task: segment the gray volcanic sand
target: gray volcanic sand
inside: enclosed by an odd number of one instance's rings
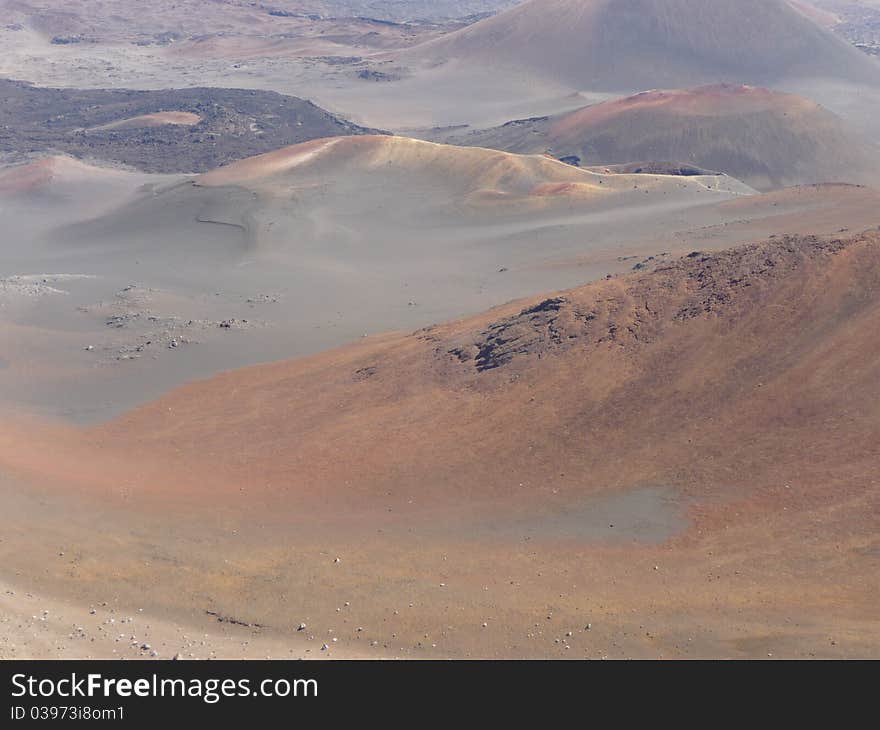
[[[716,586],[717,559],[686,546],[693,533],[689,502],[674,489],[650,484],[577,498],[553,495],[536,511],[517,503],[453,504],[436,511],[391,495],[367,511],[313,513],[286,492],[244,488],[229,499],[189,499],[185,493],[156,498],[135,488],[137,466],[109,494],[99,495],[66,484],[20,483],[0,474],[0,558],[5,622],[0,622],[0,656],[158,656],[437,657],[866,656],[875,630],[855,609],[828,621],[827,606],[817,599],[801,610],[795,626],[761,594],[750,604],[728,603],[729,595],[763,593],[769,569],[753,556],[739,556]],[[362,324],[385,330],[394,316],[414,329],[429,306],[479,309],[518,291],[544,291],[630,267],[650,254],[727,246],[772,231],[837,232],[841,227],[877,225],[877,194],[862,188],[827,186],[740,197],[707,190],[702,204],[671,178],[657,189],[623,191],[619,200],[541,206],[528,217],[519,211],[453,204],[456,198],[425,175],[402,183],[398,174],[354,170],[347,184],[294,186],[285,177],[259,189],[196,186],[184,179],[141,191],[96,219],[53,228],[62,218],[21,220],[18,229],[43,232],[16,242],[3,278],[35,271],[65,274],[12,280],[0,316],[14,335],[1,378],[4,400],[81,421],[101,420],[140,399],[234,363],[315,350],[355,338]],[[773,570],[773,586],[782,596],[803,592],[804,576]],[[159,340],[133,360],[115,359],[145,335]],[[3,198],[12,211],[32,205],[32,195]],[[252,326],[219,327],[220,317],[253,319]],[[192,339],[169,348],[167,337]],[[102,468],[83,458],[82,471]],[[120,617],[136,619],[117,630]]]
[[[530,537],[581,540],[596,540],[637,542],[643,544],[660,544],[684,531],[689,523],[683,514],[682,501],[673,489],[658,487],[641,487],[615,493],[597,495],[584,500],[582,504],[567,505],[565,509],[554,514],[536,515],[517,520],[511,527],[498,526],[494,528],[509,533],[515,530]],[[487,528],[491,535],[493,527]]]
[[[266,192],[231,186],[198,188],[189,179],[114,173],[112,197],[98,183],[80,182],[68,188],[63,176],[34,191],[0,197],[0,213],[12,229],[0,248],[0,280],[30,275],[44,288],[33,291],[10,285],[0,292],[0,326],[8,343],[0,386],[0,399],[9,405],[83,423],[106,419],[185,382],[220,370],[317,352],[381,332],[413,329],[486,309],[512,299],[575,285],[632,267],[622,256],[657,254],[657,236],[715,220],[714,203],[736,198],[712,177],[705,183],[668,178],[655,190],[637,184],[607,201],[529,201],[527,210],[506,204],[460,204],[459,192],[440,175],[351,168],[343,175],[318,171]],[[82,203],[102,199],[104,214],[82,221],[100,210]]]
[[[55,193],[55,183],[24,195],[0,195],[0,212],[8,225],[0,256],[0,324],[6,344],[0,384],[0,400],[8,406],[83,423],[107,419],[183,383],[226,369],[314,353],[382,332],[414,329],[486,309],[516,298],[556,290],[625,271],[644,258],[726,246],[772,234],[808,230],[832,234],[845,225],[877,225],[870,212],[876,201],[870,191],[839,186],[775,198],[736,198],[728,193],[671,177],[656,190],[641,186],[607,201],[577,201],[524,210],[455,203],[456,193],[432,177],[350,171],[345,175],[300,180],[300,187],[258,192],[240,187],[196,187],[186,178],[113,177],[115,197],[90,184],[78,183],[77,192]],[[85,201],[103,200],[112,210],[85,222]]]

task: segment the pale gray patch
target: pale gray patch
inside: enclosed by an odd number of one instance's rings
[[[595,495],[556,511],[517,520],[499,529],[506,534],[519,533],[525,538],[564,540],[574,540],[628,542],[632,541],[645,544],[659,544],[685,531],[689,524],[685,511],[686,505],[677,491],[669,487],[646,486]]]

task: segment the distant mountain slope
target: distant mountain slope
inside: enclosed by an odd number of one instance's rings
[[[436,40],[411,48],[401,56],[412,63],[424,62],[435,64],[452,59],[463,65],[490,63],[525,70],[581,89],[614,91],[631,89],[674,88],[724,81],[764,85],[808,76],[860,82],[880,83],[880,69],[875,62],[782,0],[548,0],[528,0],[517,7]]]
[[[854,134],[839,118],[806,98],[747,86],[714,85],[690,90],[654,91],[596,105],[555,117],[515,121],[500,127],[454,137],[455,142],[525,153],[547,152],[585,166],[654,161],[673,161],[729,174],[759,189],[822,182],[877,182],[880,178],[880,148]]]
[[[62,152],[77,157],[124,163],[148,172],[201,172],[235,160],[288,145],[316,138],[377,132],[345,121],[306,100],[265,91],[201,88],[154,91],[49,89],[0,78],[0,153]]]

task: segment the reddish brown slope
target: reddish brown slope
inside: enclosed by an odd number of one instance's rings
[[[880,432],[880,355],[876,339],[866,335],[880,329],[880,240],[873,236],[848,244],[800,240],[689,259],[660,272],[586,287],[530,307],[514,307],[475,321],[428,330],[381,347],[356,348],[307,362],[235,373],[182,390],[114,424],[100,436],[121,447],[166,453],[170,445],[223,482],[255,478],[303,484],[305,492],[330,499],[372,500],[390,483],[414,479],[423,503],[544,497],[552,486],[574,492],[630,483],[686,480],[694,490],[749,492],[789,475],[839,469],[864,473],[876,463]],[[810,486],[823,495],[821,480]],[[210,464],[198,456],[210,451]]]
[[[880,148],[855,134],[837,116],[808,99],[758,87],[721,84],[686,90],[652,91],[588,107],[556,117],[521,121],[467,135],[460,142],[523,153],[548,151],[560,158],[576,156],[582,165],[607,165],[654,161],[670,161],[723,172],[760,189],[824,182],[872,183],[880,180]]]
[[[116,484],[115,471],[142,461],[138,488],[165,494],[172,473],[175,493],[184,501],[202,496],[237,502],[239,485],[248,483],[278,510],[348,503],[369,511],[402,486],[423,505],[481,504],[498,509],[569,495],[640,483],[680,484],[698,495],[748,496],[798,477],[804,494],[832,500],[823,479],[832,473],[865,477],[876,464],[880,430],[880,360],[876,338],[865,336],[880,324],[880,236],[871,234],[851,240],[786,239],[714,255],[698,254],[649,273],[601,282],[539,302],[506,306],[481,317],[402,336],[390,336],[313,358],[237,371],[188,386],[105,427],[70,436],[72,458],[78,460],[82,441],[99,447],[111,466],[82,473],[82,484]],[[55,476],[69,478],[61,439]],[[9,450],[3,456],[23,467],[28,454]]]
[[[6,475],[39,476],[39,486],[61,485],[74,510],[57,494],[40,497],[27,522],[15,519],[22,492],[7,503],[3,564],[95,600],[108,595],[203,616],[206,607],[268,626],[301,652],[317,648],[294,630],[303,616],[317,636],[340,636],[339,649],[359,647],[387,656],[877,656],[880,634],[876,620],[880,446],[880,257],[880,233],[846,240],[784,239],[712,255],[696,254],[647,273],[609,280],[540,300],[516,303],[465,321],[378,339],[312,358],[229,373],[185,387],[102,428],[48,432],[7,423],[0,430],[0,460]],[[601,523],[603,499],[625,500],[653,485],[671,491],[672,509],[687,515],[663,543],[643,540],[635,527]]]

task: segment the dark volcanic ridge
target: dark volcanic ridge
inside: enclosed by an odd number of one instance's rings
[[[779,281],[794,274],[808,263],[819,264],[848,247],[858,244],[876,246],[878,235],[874,232],[847,239],[827,239],[814,236],[790,236],[713,253],[693,252],[677,260],[655,259],[655,265],[645,273],[622,279],[628,284],[617,297],[583,297],[602,285],[591,286],[554,296],[497,321],[464,341],[437,348],[437,354],[471,366],[480,373],[508,365],[519,359],[542,358],[551,354],[561,354],[574,348],[590,348],[611,344],[624,348],[647,344],[659,338],[666,327],[701,317],[723,318],[743,304],[743,300],[771,290]]]
[[[211,88],[194,88],[154,91],[57,89],[36,87],[24,82],[0,79],[0,153],[23,156],[35,153],[63,153],[79,158],[122,163],[150,173],[185,173],[206,171],[236,160],[317,138],[382,133],[344,120],[303,99],[266,91]]]

